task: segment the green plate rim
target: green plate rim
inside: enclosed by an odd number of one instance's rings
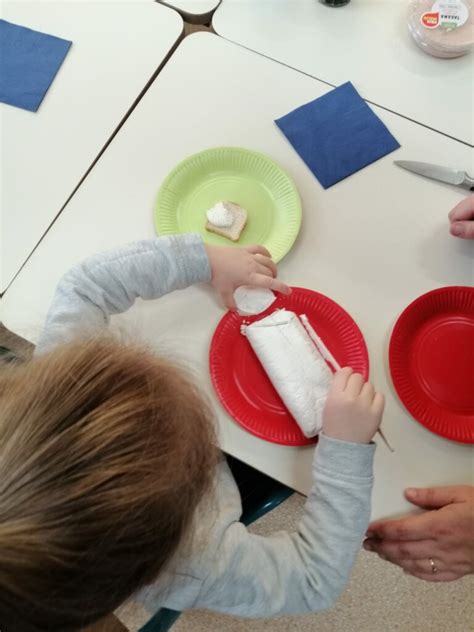
[[[237,146],[215,146],[194,153],[188,156],[175,165],[162,182],[156,196],[153,212],[153,218],[155,231],[158,236],[166,236],[176,234],[186,234],[183,232],[172,232],[166,231],[162,232],[159,227],[160,219],[160,201],[163,193],[175,175],[185,167],[187,163],[202,155],[211,154],[217,151],[226,151],[244,153],[250,156],[257,157],[271,163],[274,168],[286,179],[295,197],[294,224],[294,234],[289,231],[287,243],[276,252],[272,252],[272,257],[275,262],[281,261],[291,250],[300,232],[302,221],[302,205],[300,196],[297,188],[293,180],[283,168],[272,158],[265,153]],[[228,246],[243,246],[237,242],[228,241]],[[206,244],[205,235],[203,239]]]

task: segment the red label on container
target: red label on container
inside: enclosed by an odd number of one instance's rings
[[[439,23],[439,16],[440,16],[439,12],[426,12],[422,14],[420,19],[423,26],[427,28],[434,28],[438,27]]]

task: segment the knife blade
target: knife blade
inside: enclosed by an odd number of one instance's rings
[[[469,176],[466,172],[446,167],[423,162],[409,161],[402,161],[398,160],[393,163],[407,170],[431,179],[437,180],[449,184],[462,187],[470,190],[474,190],[474,179]]]

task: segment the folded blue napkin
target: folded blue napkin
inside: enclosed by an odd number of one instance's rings
[[[319,98],[296,109],[275,122],[300,156],[325,189],[329,187],[401,146],[360,96],[349,81]]]
[[[11,23],[0,19],[0,101],[17,107],[36,112],[61,65],[70,47],[72,42]]]

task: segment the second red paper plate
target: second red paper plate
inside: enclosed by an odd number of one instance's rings
[[[406,308],[397,321],[391,337],[389,352],[390,369],[394,386],[402,402],[414,418],[434,433],[455,441],[474,444],[474,288],[461,286],[439,288],[419,297]]]
[[[280,294],[268,311],[253,317],[245,317],[229,312],[221,319],[215,331],[210,348],[210,372],[214,387],[226,411],[241,425],[251,433],[270,442],[295,446],[310,444],[315,441],[304,436],[273,387],[245,336],[241,334],[241,325],[259,319],[277,309],[285,308],[298,314],[306,314],[311,324],[341,366],[350,366],[367,380],[369,371],[368,353],[364,339],[356,323],[346,311],[331,299],[319,293],[306,289],[294,288],[289,298]]]

